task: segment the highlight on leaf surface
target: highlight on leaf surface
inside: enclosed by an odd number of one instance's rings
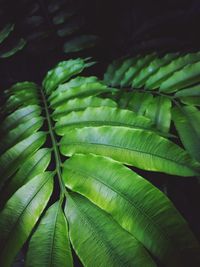
[[[184,110],[195,109],[196,117],[199,117],[200,95],[199,91],[200,63],[200,52],[187,53],[189,54],[171,53],[164,55],[151,54],[144,56],[139,55],[132,58],[126,58],[117,60],[112,63],[108,67],[104,76],[104,82],[110,85],[114,84],[117,87],[122,87],[116,96],[115,100],[119,103],[120,107],[128,109],[150,118],[156,128],[165,134],[170,132],[173,127],[172,120],[172,115],[174,109],[179,111]],[[200,137],[198,130],[191,130],[192,134],[183,139],[182,129],[180,132],[176,126],[178,134],[188,152],[191,153],[191,145],[185,145],[185,143],[200,142]],[[186,121],[181,124],[187,129],[188,125]],[[179,119],[175,119],[178,115],[174,117],[174,121],[177,126]],[[131,72],[132,74],[127,84],[127,78]],[[193,153],[192,156],[199,160],[199,157]],[[184,111],[183,113],[188,113]]]
[[[5,101],[1,109],[0,178],[1,201],[0,210],[0,266],[10,267],[23,245],[27,244],[26,266],[61,267],[74,266],[73,259],[74,251],[84,266],[90,267],[153,266],[160,264],[167,267],[200,266],[200,246],[186,221],[166,195],[147,180],[138,174],[143,170],[152,174],[158,179],[158,172],[168,175],[168,179],[174,179],[174,175],[187,178],[200,175],[200,166],[198,149],[199,143],[199,131],[196,123],[199,119],[198,106],[183,105],[183,96],[187,96],[191,87],[191,95],[198,93],[198,85],[191,85],[191,78],[196,81],[196,66],[194,62],[199,54],[184,56],[177,54],[168,54],[161,58],[154,54],[116,61],[109,67],[104,82],[95,76],[84,76],[84,70],[95,63],[88,58],[84,59],[80,58],[67,60],[59,63],[46,74],[41,87],[31,82],[23,82],[15,84],[4,92]],[[122,85],[142,85],[159,71],[169,84],[176,88],[176,94],[143,88],[121,88]],[[184,64],[191,64],[192,68],[185,66],[183,79],[175,81],[172,76],[181,77],[180,73]],[[171,73],[168,65],[173,66],[174,75],[169,76],[163,72]],[[171,118],[177,129],[176,133],[171,131]],[[180,135],[182,147],[175,142]],[[194,66],[195,74],[190,73]],[[51,10],[57,9],[55,4]],[[134,172],[130,167],[134,167]]]

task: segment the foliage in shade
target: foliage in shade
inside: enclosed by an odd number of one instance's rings
[[[107,158],[90,154],[85,155],[77,154],[64,163],[63,177],[66,185],[71,189],[85,196],[98,206],[107,212],[126,230],[134,236],[153,254],[162,260],[163,258],[168,266],[179,266],[181,260],[184,256],[185,251],[181,249],[191,243],[190,242],[194,244],[194,248],[198,248],[198,243],[193,243],[191,233],[188,230],[187,225],[167,197],[145,180],[134,172],[119,163]],[[137,266],[148,266],[148,263],[141,263]]]
[[[7,46],[0,48],[0,58],[6,58],[11,56],[20,50],[24,48],[24,53],[28,52],[35,55],[51,53],[57,49],[63,51],[63,53],[67,54],[80,51],[96,46],[99,38],[96,34],[91,33],[87,26],[89,22],[82,1],[79,0],[75,1],[51,0],[47,1],[43,1],[26,0],[28,1],[19,0],[16,4],[11,0],[1,1],[1,18],[5,23],[4,28],[0,30],[0,45],[9,35],[12,43],[8,42]],[[17,29],[15,34],[11,34],[15,26]],[[15,11],[12,14],[11,9]]]
[[[61,267],[74,266],[72,253],[74,249],[84,266],[90,267],[97,266],[107,267],[136,266],[157,266],[158,262],[169,267],[181,267],[191,265],[195,267],[200,265],[200,246],[185,220],[165,194],[145,179],[137,174],[137,170],[153,171],[156,179],[158,172],[167,173],[172,180],[174,175],[187,177],[198,176],[200,172],[200,165],[197,145],[199,146],[199,132],[195,123],[199,118],[199,109],[191,105],[183,106],[182,97],[188,95],[188,83],[192,88],[193,93],[197,89],[191,81],[196,83],[198,54],[184,56],[177,54],[170,54],[160,58],[154,53],[149,55],[117,61],[109,67],[103,81],[94,76],[86,77],[80,75],[85,69],[94,64],[89,58],[79,58],[61,62],[53,69],[48,72],[41,86],[28,82],[18,83],[4,92],[5,101],[1,109],[2,122],[0,128],[1,132],[0,179],[1,196],[0,217],[0,266],[9,267],[24,244],[28,241],[28,249],[25,266]],[[128,86],[146,84],[158,71],[162,77],[162,91],[141,88],[120,88],[124,85]],[[185,149],[181,147],[171,140],[175,137],[171,130],[171,116]],[[168,82],[176,93],[172,95],[167,88]],[[187,63],[192,66],[183,68]],[[134,171],[125,165],[134,167]],[[175,79],[181,76],[180,81]],[[182,91],[180,97],[177,93]],[[183,71],[185,75],[179,74]]]
[[[200,161],[200,138],[199,140],[200,134],[200,127],[199,129],[200,121],[200,113],[198,109],[196,107],[192,106],[185,106],[183,107],[178,107],[174,108],[172,113],[173,115],[173,119],[177,130],[180,136],[180,138],[184,146],[188,151],[196,160]]]
[[[53,187],[53,181],[51,173],[46,172],[36,176],[29,182],[23,186],[9,199],[0,215],[1,242],[1,251],[0,260],[1,266],[10,266],[16,254],[27,239],[43,211],[52,193]]]
[[[164,133],[170,132],[172,115],[177,131],[184,146],[192,156],[199,161],[200,159],[199,145],[200,139],[200,135],[198,129],[198,122],[200,114],[198,108],[200,104],[200,97],[199,84],[200,70],[199,66],[200,62],[200,53],[198,52],[183,55],[177,53],[175,54],[171,53],[161,57],[157,55],[152,58],[150,62],[146,62],[146,58],[152,57],[152,54],[145,56],[147,57],[136,56],[135,59],[131,59],[132,62],[127,69],[123,67],[129,59],[126,58],[115,61],[108,67],[103,79],[106,83],[111,85],[116,80],[118,75],[120,76],[120,82],[115,83],[116,88],[123,85],[127,79],[127,75],[133,68],[137,74],[132,76],[129,83],[125,84],[115,99],[118,100],[119,106],[136,112],[141,115],[149,117],[157,128]]]
[[[71,254],[71,250],[68,235],[68,227],[67,222],[61,207],[61,202],[56,202],[47,210],[38,227],[37,231],[33,235],[30,242],[27,258],[27,262],[26,266],[67,266],[73,266],[73,263]]]
[[[126,231],[121,228],[112,217],[107,214],[87,200],[79,195],[73,193],[69,195],[65,211],[69,222],[71,242],[80,258],[85,266],[114,266],[118,267],[123,266],[156,266],[148,253],[144,248],[141,243]]]
[[[22,38],[18,39],[20,40],[15,41],[15,43],[9,46],[4,44],[6,43],[6,40],[11,34],[14,29],[14,24],[10,23],[6,24],[2,30],[1,28],[0,35],[0,58],[8,58],[12,56],[18,52],[19,51],[23,49],[26,44],[26,41]]]

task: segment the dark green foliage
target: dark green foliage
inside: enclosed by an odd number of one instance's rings
[[[59,266],[73,266],[72,250],[75,250],[83,265],[88,267],[155,266],[159,263],[168,267],[200,266],[200,245],[185,220],[166,195],[139,174],[143,169],[147,174],[150,170],[156,178],[159,172],[166,174],[172,179],[176,176],[189,177],[198,176],[200,172],[199,151],[199,132],[195,122],[199,120],[199,107],[181,101],[183,96],[188,96],[187,85],[191,86],[198,81],[198,54],[183,56],[171,54],[159,59],[155,53],[117,62],[110,66],[103,81],[94,76],[85,77],[82,72],[93,64],[89,58],[83,59],[79,58],[61,62],[53,69],[48,72],[41,86],[28,82],[18,83],[4,92],[5,100],[1,110],[2,122],[0,129],[2,133],[0,151],[1,195],[0,230],[0,266],[5,267],[10,266],[23,245],[29,240],[25,266]],[[171,117],[175,124],[185,149],[177,144],[174,133],[170,131]],[[154,88],[147,88],[148,80],[158,76],[162,82]],[[191,88],[193,93],[199,90],[197,86]],[[123,89],[120,85],[127,85]]]
[[[26,42],[27,43],[25,52],[30,52],[35,54],[42,53],[50,53],[56,49],[57,51],[62,50],[66,53],[70,53],[80,51],[96,45],[98,39],[96,35],[93,36],[91,32],[87,32],[87,23],[86,13],[84,7],[84,3],[80,0],[73,1],[69,0],[65,1],[61,0],[55,0],[47,1],[43,0],[39,1],[30,0],[26,1],[22,0],[15,2],[10,0],[6,1],[2,1],[1,6],[2,11],[1,18],[2,23],[11,23],[6,26],[7,33],[13,29],[15,23],[17,30],[17,35],[21,35],[23,37],[12,51],[12,52],[2,53],[1,57],[8,57],[16,51],[22,49]],[[11,41],[16,43],[16,34]],[[81,34],[85,34],[82,37]],[[73,50],[71,46],[71,45],[73,45]]]
[[[3,27],[0,32],[0,58],[6,58],[10,57],[16,53],[20,50],[23,49],[26,44],[26,41],[22,38],[20,38],[16,43],[16,40],[14,44],[7,42],[7,38],[11,35],[12,35],[12,31],[14,30],[15,26],[14,24],[9,23]]]
[[[131,59],[132,64],[128,64],[130,59],[119,60],[111,64],[108,68],[104,76],[104,80],[108,84],[117,86],[121,88],[119,99],[119,103],[120,107],[126,108],[134,111],[140,115],[143,115],[151,119],[156,128],[164,133],[170,132],[171,119],[174,123],[183,145],[194,158],[200,160],[200,137],[198,123],[200,115],[198,107],[200,104],[199,90],[200,74],[200,54],[198,52],[187,54],[168,54],[162,57],[154,55],[152,59],[152,54],[144,57],[141,56]],[[147,61],[147,57],[151,59]]]

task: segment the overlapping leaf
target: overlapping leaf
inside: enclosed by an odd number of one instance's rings
[[[61,203],[56,202],[49,208],[40,223],[37,230],[33,235],[30,242],[27,258],[26,266],[33,266],[31,267],[40,266],[57,266],[55,267],[63,266],[67,266],[72,267],[73,263],[68,235],[68,228],[66,219],[62,210]]]
[[[81,155],[79,154],[66,161],[64,165],[63,175],[66,186],[90,199],[94,203],[102,209],[109,213],[118,223],[134,237],[142,243],[151,253],[155,255],[168,266],[183,266],[186,258],[184,254],[185,249],[194,247],[197,251],[199,246],[191,232],[189,231],[186,223],[167,197],[143,178],[121,164],[110,159],[92,154]],[[66,208],[69,214],[81,212],[78,201],[74,201],[72,208],[71,203]],[[74,228],[80,226],[75,220],[76,217],[73,216],[72,234],[72,241],[77,242]],[[93,216],[91,211],[88,219]],[[146,267],[149,263],[143,263]],[[103,223],[103,218],[99,219]],[[200,257],[197,255],[199,263]],[[132,263],[135,261],[132,258]]]
[[[109,84],[114,83],[116,87],[122,85],[130,87],[125,91],[117,93],[116,101],[118,102],[121,107],[130,109],[151,119],[152,123],[154,123],[158,130],[164,133],[169,132],[171,123],[171,107],[175,107],[175,110],[179,110],[183,105],[183,110],[186,109],[193,109],[193,106],[200,107],[200,101],[199,84],[200,70],[199,66],[200,62],[200,52],[182,55],[177,53],[172,53],[161,57],[157,56],[152,57],[152,54],[148,55],[144,57],[138,56],[128,59],[120,59],[109,66],[104,76],[105,82]],[[184,143],[194,143],[192,136],[187,134],[187,138],[184,138]],[[134,68],[137,74],[132,75],[128,84],[126,83],[127,79],[127,73],[132,73]],[[136,68],[139,62],[144,62],[143,67],[141,63],[141,68]],[[178,123],[178,118],[175,123],[185,125],[186,121]],[[182,130],[177,132],[182,140]],[[196,112],[198,118],[200,113],[197,107]],[[145,63],[147,58],[150,59],[147,63]],[[119,80],[116,78],[119,72]],[[199,134],[198,137],[194,140],[199,140]],[[184,104],[188,106],[185,109]],[[173,132],[171,136],[175,133]],[[170,132],[168,136],[170,137]]]
[[[174,108],[173,111],[173,119],[178,132],[181,140],[184,146],[189,152],[193,157],[200,161],[200,127],[199,129],[200,121],[200,113],[198,109],[192,106],[185,106],[187,107],[178,108]]]
[[[70,1],[56,0],[44,1],[38,2],[31,0],[26,1],[20,0],[16,3],[10,0],[3,2],[1,9],[1,15],[4,21],[13,21],[13,18],[10,13],[10,9],[15,10],[14,22],[18,29],[17,33],[18,37],[15,36],[11,38],[11,42],[7,42],[0,51],[0,57],[4,58],[9,57],[22,49],[26,44],[26,51],[36,54],[39,50],[43,54],[52,52],[59,47],[64,53],[70,53],[84,50],[88,48],[96,46],[98,43],[99,37],[88,30],[88,26],[89,22],[82,1],[78,0],[74,2]],[[0,43],[10,35],[14,28],[14,24],[10,23],[7,23],[0,33]]]
[[[166,266],[188,266],[188,262],[192,262],[194,266],[199,266],[199,245],[185,221],[164,194],[123,164],[146,170],[161,172],[174,175],[185,176],[199,175],[200,164],[183,149],[162,135],[168,131],[170,124],[171,101],[163,96],[131,92],[123,94],[119,102],[120,90],[110,87],[96,77],[75,76],[94,63],[80,58],[62,62],[46,75],[42,88],[33,83],[19,83],[5,91],[5,102],[1,110],[2,122],[0,128],[2,136],[0,162],[1,184],[0,241],[1,246],[0,261],[2,267],[10,266],[18,252],[30,236],[26,262],[26,266],[64,266],[73,266],[71,247],[70,242],[84,266],[114,266],[156,266],[157,259]],[[113,86],[118,85],[124,70],[126,74],[126,83],[131,85],[132,77],[137,77],[139,72],[154,60],[155,65],[162,65],[161,60],[155,60],[157,55],[153,54],[126,61],[116,74],[113,66],[107,78],[114,76]],[[195,155],[187,148],[194,146],[183,143],[190,154]],[[165,63],[176,55],[165,56]],[[73,157],[64,162],[60,161],[66,156]],[[51,10],[57,10],[56,3]],[[128,71],[133,61],[135,65]]]
[[[7,58],[12,56],[22,49],[23,49],[26,44],[26,41],[22,38],[18,39],[20,40],[15,40],[14,43],[9,43],[6,39],[11,35],[13,30],[14,30],[14,24],[10,23],[9,23],[3,27],[0,32],[0,58]]]

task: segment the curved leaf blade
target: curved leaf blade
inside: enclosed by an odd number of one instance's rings
[[[189,64],[191,64],[200,60],[200,53],[198,52],[196,53],[192,53],[181,56],[171,62],[165,66],[161,67],[156,73],[149,77],[145,84],[145,88],[149,89],[153,89],[158,88],[161,84],[163,82],[170,77],[171,77],[171,75],[185,66]]]
[[[154,125],[156,125],[157,129],[161,131],[166,133],[170,131],[169,130],[171,122],[171,108],[172,104],[170,99],[163,96],[157,96],[159,97],[154,97],[151,101],[151,103],[147,106],[145,114],[148,118],[150,118]]]
[[[26,43],[26,41],[22,38],[16,43],[18,44],[16,44],[7,51],[1,52],[0,53],[0,58],[7,58],[12,56],[17,53],[17,52],[21,50],[25,47]]]
[[[68,41],[64,44],[63,49],[64,53],[72,53],[81,51],[92,47],[96,46],[99,39],[99,37],[95,35],[80,35],[76,37],[75,37]]]
[[[116,107],[117,105],[117,103],[112,100],[108,98],[104,99],[99,97],[91,96],[87,96],[89,97],[79,98],[75,98],[70,100],[65,103],[64,103],[56,108],[53,113],[52,116],[54,120],[58,120],[69,113],[73,111],[79,111],[83,110],[88,107],[97,107],[101,106]]]
[[[77,59],[73,59],[61,62],[53,69],[49,71],[43,81],[43,86],[47,94],[49,94],[58,87],[58,85],[63,83],[68,80],[73,76],[81,72],[86,68],[94,64],[94,62],[87,63],[88,59],[84,59],[78,58]]]
[[[156,55],[156,53],[152,53],[152,54],[147,55],[144,57],[139,58],[134,65],[129,68],[126,72],[122,80],[121,81],[120,85],[123,87],[128,86],[132,84],[132,80],[136,77],[141,70],[143,68],[147,65],[153,60],[155,59]]]
[[[41,147],[44,143],[46,139],[46,133],[42,132],[37,132],[25,139],[18,143],[14,146],[12,147],[3,154],[0,157],[0,174],[1,172],[0,186],[2,186],[9,177],[15,173],[24,160],[25,160]]]
[[[3,42],[10,34],[13,30],[14,28],[14,24],[9,23],[9,24],[6,25],[0,32],[0,44],[3,43]]]
[[[32,106],[28,106],[18,109],[17,110],[6,117],[0,126],[0,130],[2,135],[3,135],[12,129],[16,128],[19,124],[23,123],[33,118],[38,117],[41,113],[41,107],[36,105],[30,105]]]
[[[68,234],[68,229],[67,222],[64,215],[61,207],[61,203],[57,202],[50,207],[48,209],[41,221],[38,227],[30,240],[26,264],[27,267],[43,266],[44,267],[73,267],[73,263],[71,251]]]
[[[152,259],[142,245],[137,240],[124,230],[107,214],[86,199],[76,194],[70,194],[65,210],[66,215],[69,222],[69,232],[71,241],[73,246],[84,265],[85,266],[111,266],[115,267],[128,266],[146,266],[151,267],[156,266]]]
[[[92,96],[96,96],[105,93],[111,93],[117,91],[116,89],[110,88],[106,86],[106,85],[99,81],[92,83],[84,83],[79,86],[75,87],[74,86],[69,88],[69,87],[68,83],[60,85],[54,95],[52,94],[50,101],[51,107],[54,108],[58,107],[59,106],[69,100],[73,98],[82,97]]]
[[[178,53],[172,53],[170,54],[166,54],[164,57],[160,58],[156,58],[148,65],[142,69],[138,75],[134,78],[132,83],[132,87],[138,88],[143,87],[148,78],[152,76],[152,74],[156,73],[157,70],[159,70],[159,68],[169,63],[170,63],[170,61],[177,57],[180,54]]]
[[[76,154],[64,163],[63,173],[63,177],[66,186],[72,190],[81,194],[89,199],[98,206],[107,212],[125,229],[141,242],[152,254],[158,258],[167,266],[184,266],[186,260],[191,261],[190,257],[193,252],[196,257],[196,264],[200,262],[200,246],[185,221],[167,197],[159,190],[137,174],[121,164],[108,158],[97,156],[92,154],[80,155]]]
[[[41,117],[35,117],[37,118],[32,118],[24,123],[22,124],[21,124],[7,133],[1,140],[0,149],[0,153],[2,154],[6,150],[11,147],[15,145],[17,143],[28,137],[36,132],[42,127],[44,119]]]
[[[134,65],[139,58],[139,56],[133,57],[135,58],[122,59],[115,61],[111,64],[108,67],[105,74],[104,75],[104,81],[108,84],[112,86],[119,86],[121,81],[123,78],[127,70],[133,65]]]
[[[198,62],[196,63],[187,65],[186,67],[176,72],[170,77],[162,83],[159,90],[162,92],[165,92],[170,93],[178,91],[178,90],[188,86],[190,86],[200,81],[200,62]]]
[[[184,106],[186,107],[179,108],[177,107],[172,110],[173,119],[181,140],[184,146],[188,151],[191,155],[193,157],[197,160],[200,161],[200,127],[199,129],[200,121],[200,112],[197,108],[190,106]]]
[[[153,98],[153,95],[149,93],[141,92],[132,92],[130,93],[126,93],[120,98],[119,103],[120,107],[128,108],[129,109],[135,112],[140,115],[144,115],[146,110],[148,106],[151,102]]]
[[[41,148],[30,157],[24,161],[17,172],[11,178],[3,189],[1,193],[1,200],[0,207],[4,205],[5,201],[18,189],[29,181],[34,177],[39,174],[44,172],[47,168],[49,165],[51,158],[51,149],[47,148]]]
[[[11,266],[12,260],[13,262],[15,256],[29,236],[34,226],[39,218],[47,203],[53,190],[53,186],[52,173],[45,173],[35,177],[35,178],[18,190],[8,202],[3,210],[0,214],[0,238],[1,242],[0,257],[0,262],[1,266],[7,267]]]
[[[82,111],[72,112],[67,115],[63,117],[57,122],[55,126],[55,130],[58,135],[65,135],[67,131],[68,131],[74,128],[79,128],[91,126],[99,126],[106,125],[121,126],[133,128],[151,129],[152,124],[150,120],[142,116],[138,116],[135,113],[128,110],[124,110],[116,108],[107,107],[103,107],[91,108],[89,107]]]
[[[179,97],[185,97],[200,96],[200,85],[195,85],[195,86],[180,90],[179,91],[175,93],[175,97],[181,98]]]
[[[186,152],[178,146],[170,141],[154,133],[139,129],[131,129],[123,127],[101,126],[103,127],[88,127],[80,129],[73,129],[61,139],[60,146],[61,153],[66,156],[71,156],[76,153],[92,153],[110,157],[120,162],[140,168],[145,170],[158,171],[174,175],[185,176],[192,176],[197,175],[200,171],[200,165],[196,161],[192,160]]]

